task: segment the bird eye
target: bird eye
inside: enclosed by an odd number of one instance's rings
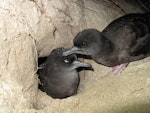
[[[83,47],[85,47],[87,44],[88,43],[82,42],[81,45]]]
[[[70,62],[66,59],[64,59],[65,64],[66,63],[68,63]]]
[[[73,56],[67,56],[64,60],[65,63],[70,64],[74,62],[77,58],[76,57],[72,55]]]

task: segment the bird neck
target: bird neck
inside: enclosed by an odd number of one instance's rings
[[[112,54],[114,50],[114,45],[112,41],[111,43],[111,39],[110,41],[106,36],[105,39],[103,43],[104,43],[102,50],[100,50],[98,54],[103,57],[103,56],[107,56],[108,57],[112,55],[110,54]]]
[[[108,39],[106,38],[105,42],[104,40],[104,45],[102,49],[103,50],[101,50],[98,52],[92,57],[96,62],[106,66],[112,66],[112,64],[110,64],[111,60],[113,60],[114,62],[115,58],[116,57],[112,57],[114,52],[114,48],[115,50],[114,46],[113,42],[112,42]]]
[[[114,50],[114,46],[113,42],[110,42],[112,41],[106,38],[105,42],[104,47],[105,52],[103,52],[107,55],[111,54]]]

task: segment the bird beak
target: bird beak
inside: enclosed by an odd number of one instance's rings
[[[64,52],[63,51],[63,56],[67,56],[73,54],[83,54],[83,51],[81,49],[77,47],[74,47],[69,50]]]
[[[94,70],[91,64],[87,63],[84,63],[80,61],[77,60],[73,62],[73,67],[71,68],[75,69],[80,67],[89,68],[90,70]]]

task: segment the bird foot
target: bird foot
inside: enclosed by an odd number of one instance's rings
[[[118,65],[112,68],[112,71],[114,75],[118,75],[127,67],[129,63],[123,63],[125,64]]]

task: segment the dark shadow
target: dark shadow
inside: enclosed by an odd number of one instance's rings
[[[88,59],[92,59],[91,56],[85,55],[83,55],[77,54],[77,57],[80,58]]]
[[[38,59],[38,69],[37,74],[41,73],[43,68],[44,68],[45,64],[45,62],[47,59],[47,57],[41,57],[39,58]]]
[[[38,59],[38,66],[39,66],[44,63],[47,59],[47,57],[41,57],[39,58]]]
[[[79,72],[83,70],[89,70],[93,71],[95,70],[91,67],[83,67],[85,68],[81,67],[79,68],[77,68],[78,73]]]
[[[145,12],[150,12],[150,0],[137,0],[138,2],[138,3]]]

